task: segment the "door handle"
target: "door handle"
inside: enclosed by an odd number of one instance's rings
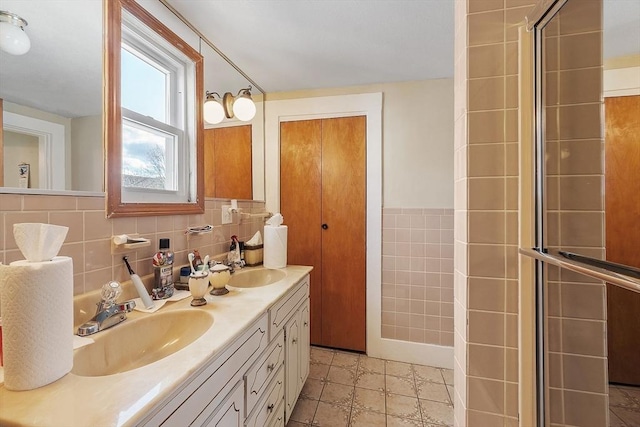
[[[322,229],[327,230],[328,228],[328,224],[324,223],[323,225],[322,223]]]

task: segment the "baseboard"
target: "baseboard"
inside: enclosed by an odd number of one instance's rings
[[[444,346],[429,344],[410,342],[392,339],[387,339],[381,338],[373,345],[368,345],[367,352],[368,356],[409,363],[419,364],[442,368],[453,369],[454,363],[454,348],[450,346]]]

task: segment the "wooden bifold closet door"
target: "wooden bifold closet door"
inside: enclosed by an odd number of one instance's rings
[[[634,96],[612,97],[605,98],[605,182],[606,260],[640,268],[640,226],[637,221],[640,216],[640,106],[640,95]],[[640,386],[640,366],[638,353],[640,338],[640,294],[612,285],[607,283],[607,333],[609,377],[610,382]]]
[[[205,182],[205,197],[252,200],[253,196],[252,187],[252,125],[240,125],[227,127],[204,129],[204,160]]]
[[[366,345],[366,116],[282,122],[280,130],[281,168],[281,211],[288,226],[288,264],[312,265],[310,292],[311,312],[311,343],[317,345],[365,352]]]

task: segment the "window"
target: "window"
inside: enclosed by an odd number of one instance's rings
[[[195,120],[188,120],[190,98],[186,95],[195,91],[195,68],[192,61],[169,42],[143,24],[132,15],[123,11],[121,53],[122,158],[122,202],[173,203],[193,202],[195,192],[195,181],[189,172],[195,163],[193,153],[195,129]]]

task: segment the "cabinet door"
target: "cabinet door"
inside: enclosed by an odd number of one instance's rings
[[[300,310],[301,328],[300,326],[299,367],[299,390],[301,390],[309,374],[310,352],[310,336],[311,332],[309,299],[303,304]]]
[[[243,427],[244,419],[243,415],[244,411],[244,391],[243,382],[240,381],[226,400],[215,410],[214,415],[202,424],[208,427]]]
[[[289,416],[293,410],[295,404],[299,393],[299,375],[298,377],[300,355],[299,351],[300,345],[299,341],[300,327],[300,318],[299,313],[296,313],[285,326],[285,337],[286,341],[285,350],[285,358],[286,376],[285,381],[286,385],[285,389],[286,421],[288,421]]]

